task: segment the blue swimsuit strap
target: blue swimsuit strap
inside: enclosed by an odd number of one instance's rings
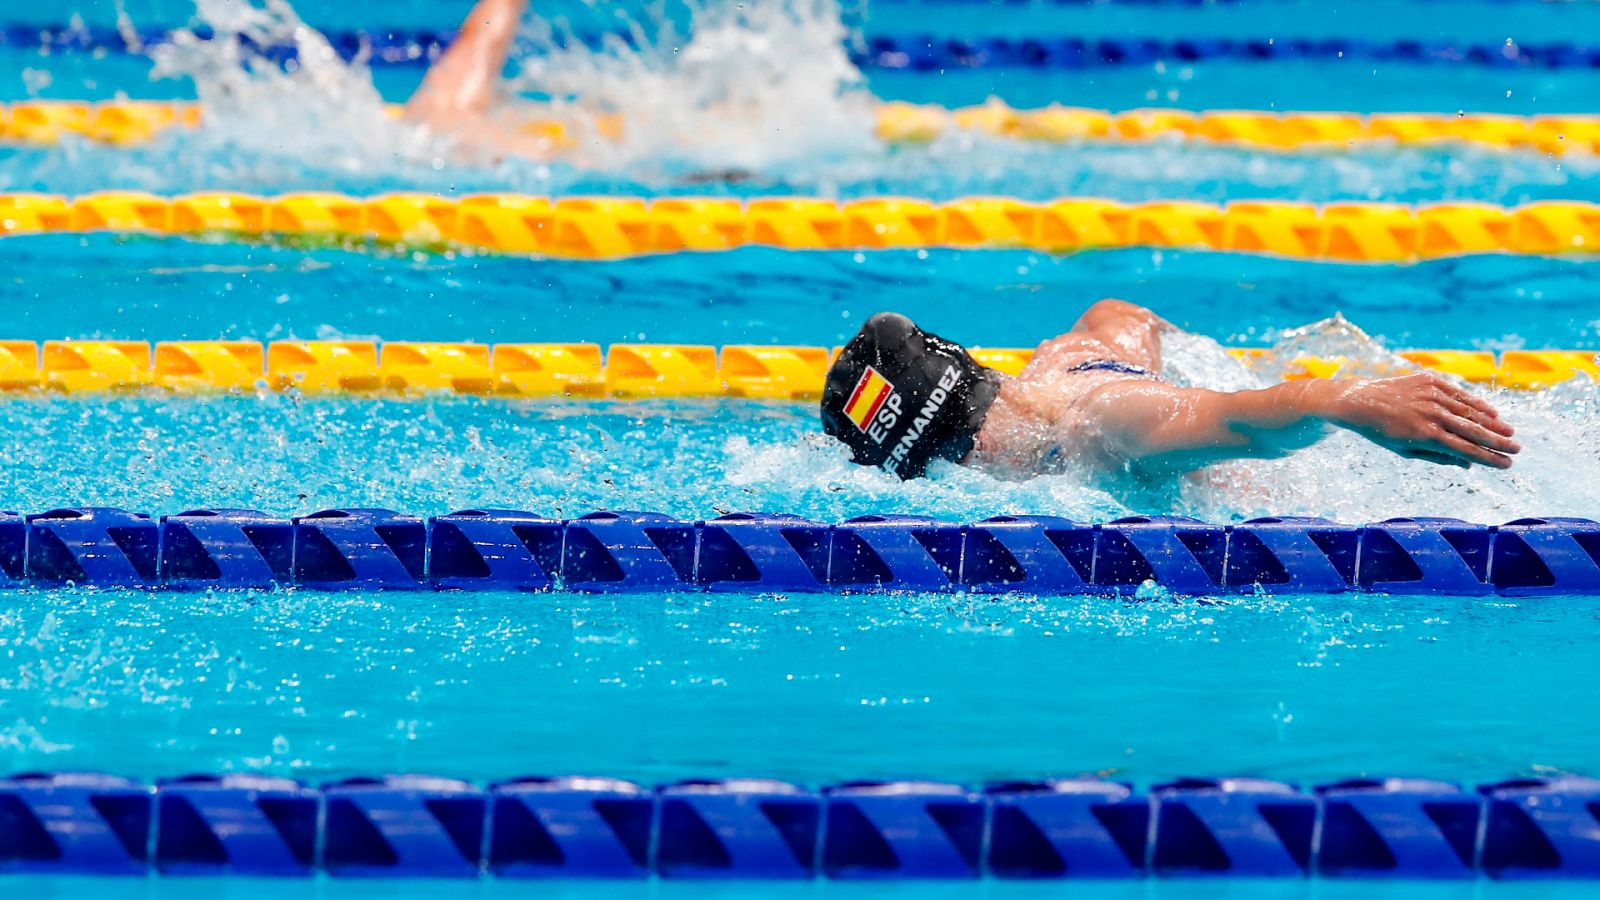
[[[1153,378],[1159,377],[1154,373],[1137,365],[1116,360],[1104,359],[1090,360],[1073,366],[1067,371],[1077,372],[1106,371]]]

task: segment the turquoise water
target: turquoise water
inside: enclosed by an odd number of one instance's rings
[[[1359,110],[1371,112],[1470,111],[1528,115],[1590,112],[1600,76],[1588,70],[1446,68],[1397,61],[1330,64],[1296,61],[1272,62],[1273,78],[1263,79],[1263,64],[1212,59],[1163,68],[1132,66],[1073,71],[1014,69],[952,70],[937,77],[896,70],[874,70],[868,77],[873,93],[883,99],[968,106],[996,95],[1021,108],[1061,102],[1098,108],[1125,109],[1153,106],[1187,108],[1270,108],[1300,110]],[[0,99],[112,99],[119,92],[150,99],[185,99],[194,97],[194,85],[186,79],[151,80],[148,59],[118,55],[43,57],[31,48],[0,49]],[[380,68],[373,79],[385,97],[397,102],[406,98],[423,77],[421,67]],[[1307,29],[1252,29],[1222,30],[1225,35],[1308,37]],[[1009,35],[1033,30],[1031,26],[970,30],[966,34]],[[1128,36],[1160,37],[1169,29],[1139,27]],[[46,84],[24,74],[43,65],[52,75]],[[1094,30],[1064,29],[1042,33],[1095,37]],[[928,28],[896,30],[895,35],[926,34]],[[1497,32],[1474,40],[1503,41],[1507,35]],[[969,16],[983,6],[968,5]],[[1550,39],[1570,42],[1570,35]]]
[[[0,610],[0,749],[7,769],[104,769],[145,779],[191,771],[260,770],[316,781],[360,773],[431,772],[482,781],[524,774],[591,773],[648,781],[759,774],[813,784],[869,777],[965,781],[1099,773],[1145,785],[1183,775],[1252,775],[1310,784],[1370,773],[1471,781],[1600,769],[1591,674],[1600,625],[1592,601],[1284,596],[1206,600],[934,596],[154,594],[23,589]],[[1170,344],[1168,374],[1183,382],[1235,388],[1257,383],[1209,342],[1306,347],[1378,361],[1386,347],[1597,347],[1596,262],[1487,256],[1391,268],[1140,250],[1054,257],[1022,252],[782,253],[759,249],[600,263],[57,234],[0,240],[0,337],[249,338],[840,343],[868,313],[896,308],[965,343],[1026,346],[1067,327],[1089,301],[1110,294],[1145,303],[1203,337]],[[485,504],[566,516],[606,507],[649,508],[692,519],[737,510],[793,511],[824,520],[893,509],[958,520],[1012,512],[1092,518],[1178,512],[1225,522],[1268,512],[1367,520],[1402,514],[1458,515],[1480,521],[1600,512],[1600,392],[1580,381],[1538,395],[1494,395],[1527,448],[1511,473],[1445,470],[1396,459],[1342,434],[1291,460],[1237,464],[1161,490],[1061,476],[1016,482],[946,466],[911,486],[850,465],[803,405],[706,402],[600,403],[227,397],[0,398],[1,508],[109,504],[162,513],[202,506],[247,506],[287,515],[333,506],[387,506],[422,515]],[[216,127],[138,147],[0,148],[0,190],[387,190],[956,196],[1098,194],[1128,199],[1600,200],[1600,163],[1455,148],[1280,155],[1202,146],[1041,146],[952,136],[925,148],[881,148],[865,139],[868,120],[845,106],[818,108],[808,129],[741,154],[651,146],[578,160],[469,162],[396,147],[355,113],[405,95],[418,72],[334,72],[326,84],[290,79],[230,87],[246,101],[215,111]],[[864,89],[879,97],[965,104],[995,93],[1014,103],[1541,111],[1595,108],[1600,73],[1208,64],[1085,73],[870,73]],[[1059,4],[919,4],[874,2],[864,29],[1172,35],[1241,33],[1553,41],[1596,32],[1600,5],[1523,3],[1396,3],[1251,2],[1202,8]],[[148,59],[0,52],[0,97],[187,97],[221,76],[148,81]],[[1223,882],[1072,886],[1091,897],[1565,897],[1577,886],[1450,886]],[[8,879],[7,891],[55,896],[343,896],[393,885]],[[301,8],[312,25],[445,27],[461,13],[455,5],[361,1]],[[1031,896],[1055,885],[872,885],[874,894]],[[743,888],[659,883],[581,888],[587,896],[716,896]],[[185,25],[187,3],[129,1],[126,11],[144,27]],[[426,885],[418,895],[521,896],[523,885]],[[762,886],[762,895],[854,896],[862,886]],[[693,80],[666,72],[665,106],[703,101]],[[754,113],[774,122],[800,81],[781,83]],[[1376,340],[1332,323],[1295,331],[1340,311]],[[115,21],[114,4],[79,9],[91,24]],[[32,8],[5,0],[0,20],[33,19]],[[784,63],[815,77],[798,52]]]
[[[1283,199],[1317,203],[1378,200],[1416,204],[1471,201],[1516,205],[1542,200],[1600,201],[1600,160],[1578,156],[1553,159],[1530,153],[1504,153],[1482,148],[1365,150],[1351,153],[1268,153],[1201,143],[1159,142],[1152,146],[1103,143],[1056,145],[952,134],[926,147],[886,148],[875,145],[849,154],[803,159],[776,157],[748,169],[735,184],[706,179],[715,159],[647,159],[620,169],[603,162],[504,160],[492,166],[464,164],[435,169],[431,158],[401,159],[363,155],[358,149],[324,163],[304,163],[257,128],[242,132],[231,126],[227,132],[168,133],[149,145],[124,150],[68,139],[66,148],[0,147],[0,190],[76,194],[105,189],[137,189],[168,195],[199,190],[239,190],[270,194],[295,190],[335,189],[362,195],[413,189],[452,195],[485,192],[568,194],[731,196],[910,196],[940,200],[976,195],[1004,195],[1038,202],[1065,196],[1102,196],[1123,201]],[[848,136],[865,140],[868,126],[864,122]],[[290,136],[309,126],[295,121]]]
[[[261,136],[172,133],[147,146],[124,151],[70,140],[70,150],[0,146],[0,190],[76,194],[105,189],[134,189],[166,194],[225,189],[270,194],[294,190],[336,189],[361,195],[415,189],[454,195],[483,192],[689,196],[910,196],[940,200],[976,195],[1001,195],[1042,202],[1064,196],[1102,196],[1124,201],[1284,199],[1318,203],[1379,200],[1417,204],[1472,201],[1516,205],[1543,200],[1600,201],[1600,161],[1578,157],[1555,159],[1479,149],[1389,149],[1334,155],[1323,153],[1265,153],[1205,144],[1159,143],[1150,147],[1109,144],[1052,145],[953,135],[925,148],[872,149],[832,158],[772,160],[735,184],[706,181],[706,165],[691,159],[646,161],[626,170],[510,160],[491,167],[463,165],[437,171],[429,160],[341,159],[324,166],[298,164],[279,147],[262,145]]]
[[[1589,601],[1307,596],[1201,601],[895,596],[322,595],[304,592],[206,596],[17,591],[0,627],[15,672],[0,685],[0,739],[19,768],[110,768],[136,775],[217,769],[263,769],[315,779],[366,771],[435,771],[484,780],[526,772],[599,772],[648,780],[760,773],[812,783],[846,777],[920,777],[961,780],[1100,772],[1145,783],[1176,774],[1231,772],[1310,782],[1358,774],[1416,774],[1471,781],[1551,771],[1594,771],[1599,761],[1587,726],[1600,707],[1585,678],[1600,625]],[[1514,478],[1402,462],[1349,441],[1332,441],[1289,463],[1258,463],[1173,495],[1095,489],[1068,475],[1013,484],[950,467],[911,487],[847,464],[838,448],[819,440],[804,408],[742,404],[517,404],[482,400],[314,401],[285,398],[13,400],[0,404],[0,454],[10,461],[8,503],[23,509],[102,502],[169,512],[200,505],[243,505],[286,514],[334,505],[387,505],[426,515],[475,504],[519,506],[555,516],[626,504],[692,517],[743,509],[784,509],[826,519],[891,508],[961,519],[999,512],[1053,512],[1091,520],[1131,512],[1190,512],[1221,519],[1257,510],[1332,513],[1353,521],[1401,512],[1453,512],[1496,522],[1527,511],[1576,514],[1596,507],[1595,453],[1548,396],[1517,401],[1531,460]],[[1359,481],[1329,477],[1338,469],[1362,471]]]
[[[1600,12],[1585,4],[1526,0],[1454,0],[1447,6],[1453,15],[1441,17],[1442,0],[1344,0],[1333,6],[1313,0],[1225,0],[1213,3],[1058,2],[1054,0],[873,0],[868,4],[844,2],[845,13],[867,33],[916,33],[959,36],[976,34],[1071,33],[1095,36],[1150,35],[1160,37],[1235,36],[1249,34],[1486,41],[1513,37],[1522,42],[1576,41],[1576,36],[1600,25]],[[453,29],[460,23],[463,4],[413,0],[347,0],[339,3],[307,2],[296,8],[309,23],[324,29],[354,28]],[[0,9],[7,21],[61,23],[74,16],[90,26],[114,27],[120,11],[141,27],[183,27],[196,11],[191,0],[86,0],[66,9],[43,9],[20,0],[3,0]],[[545,0],[537,5],[543,14],[592,28],[628,16],[639,19],[651,4],[646,0],[620,0],[602,5],[585,0]],[[656,4],[678,14],[680,3]]]
[[[1215,62],[1080,72],[949,72],[936,76],[888,71],[870,73],[871,92],[881,97],[965,105],[997,94],[1020,106],[1064,102],[1121,109],[1157,104],[1197,108],[1259,108],[1472,111],[1519,113],[1592,111],[1600,73],[1582,70],[1488,70],[1352,62],[1348,64],[1273,64],[1266,79],[1262,65]],[[844,2],[848,20],[862,35],[1043,36],[1190,38],[1344,38],[1498,43],[1510,39],[1524,44],[1583,43],[1582,36],[1600,33],[1600,14],[1589,4],[1468,0],[1449,4],[1450,15],[1440,15],[1441,0],[1351,0],[1334,5],[1308,0],[1258,0],[1218,4],[1157,4],[874,0],[870,4]],[[41,60],[33,52],[0,51],[0,97],[111,97],[117,90],[148,97],[192,97],[193,85],[182,79],[148,82],[149,61],[112,56],[96,59],[72,56]],[[345,4],[303,3],[295,7],[309,24],[322,29],[454,29],[464,8],[461,4],[359,0]],[[0,20],[62,25],[74,14],[91,26],[114,27],[119,7],[133,24],[147,29],[184,27],[192,21],[194,6],[183,0],[78,3],[68,10],[43,11],[20,0],[8,0],[0,5]],[[569,21],[580,31],[615,28],[627,21],[656,22],[641,0],[601,4],[556,0],[538,5],[544,15]],[[420,79],[420,68],[380,70],[377,82],[387,97],[402,100]],[[43,68],[52,75],[47,84],[22,76],[23,68]],[[677,23],[686,21],[681,2],[663,4]]]
[[[1251,775],[1314,784],[1360,775],[1433,777],[1467,782],[1600,768],[1590,728],[1600,704],[1584,679],[1600,629],[1590,601],[1549,598],[1526,602],[1378,597],[1246,599],[1212,603],[930,596],[482,595],[157,595],[74,591],[18,593],[0,621],[12,671],[0,686],[0,741],[13,768],[109,769],[139,778],[193,771],[261,770],[314,780],[375,772],[430,772],[483,781],[527,774],[601,774],[645,781],[756,775],[814,784],[857,778],[926,778],[961,782],[1096,773],[1147,785],[1178,775]]]
[[[785,252],[754,247],[726,253],[667,255],[597,263],[484,255],[402,254],[97,235],[34,235],[0,240],[1,338],[253,339],[380,338],[397,340],[542,341],[841,344],[874,311],[897,309],[953,339],[981,346],[1029,346],[1068,327],[1092,300],[1113,295],[1146,305],[1183,327],[1230,344],[1264,345],[1292,329],[1340,312],[1390,347],[1596,348],[1600,310],[1593,301],[1600,265],[1588,258],[1477,256],[1406,266],[1316,263],[1255,256],[1143,249],[1058,256],[1018,251]]]

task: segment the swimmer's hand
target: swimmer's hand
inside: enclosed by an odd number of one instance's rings
[[[1309,379],[1285,382],[1261,389],[1232,392],[1180,387],[1152,379],[1114,379],[1086,393],[1077,408],[1110,457],[1151,473],[1185,472],[1228,459],[1278,457],[1316,442],[1330,424],[1348,429],[1402,456],[1468,469],[1474,463],[1505,469],[1520,447],[1493,407],[1434,374],[1420,374],[1388,379],[1352,380]]]
[[[1331,400],[1331,420],[1404,457],[1464,468],[1476,463],[1499,469],[1511,468],[1512,456],[1520,451],[1512,426],[1501,420],[1495,407],[1435,374],[1421,373],[1394,378],[1341,380],[1325,383],[1335,393]]]

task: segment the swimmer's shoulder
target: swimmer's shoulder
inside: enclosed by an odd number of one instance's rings
[[[1103,359],[1116,351],[1097,340],[1069,333],[1041,343],[1035,350],[1032,359],[1022,374],[1036,377],[1069,370],[1073,366],[1095,359]]]

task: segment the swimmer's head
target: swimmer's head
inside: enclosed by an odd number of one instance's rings
[[[920,477],[934,458],[960,462],[973,450],[975,438],[1000,389],[1001,375],[977,363],[963,347],[922,330],[901,314],[881,313],[871,317],[844,349],[829,371],[821,403],[823,430],[851,447],[854,463],[880,467],[905,479]]]

